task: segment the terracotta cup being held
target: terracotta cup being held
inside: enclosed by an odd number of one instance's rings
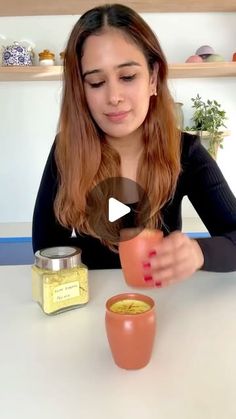
[[[145,283],[143,276],[143,267],[142,263],[147,260],[150,252],[153,248],[163,237],[163,232],[159,230],[144,229],[142,232],[130,239],[124,240],[125,237],[128,237],[128,229],[124,229],[123,232],[121,230],[121,240],[119,244],[119,255],[122,269],[126,282],[129,286],[138,287],[151,287],[154,285],[151,283]]]
[[[152,352],[156,328],[155,303],[153,299],[145,295],[134,293],[125,293],[111,297],[106,303],[106,310],[105,323],[107,336],[114,362],[120,367],[126,369],[139,369],[145,367],[150,360]]]

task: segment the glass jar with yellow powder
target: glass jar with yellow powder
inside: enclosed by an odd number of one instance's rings
[[[32,269],[32,295],[34,300],[39,303],[43,310],[47,314],[55,314],[82,306],[87,303],[89,299],[88,278],[88,267],[81,262],[81,249],[74,247],[53,247],[40,250],[35,253],[35,263]]]

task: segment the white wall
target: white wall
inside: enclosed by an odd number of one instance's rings
[[[59,113],[60,93],[60,82],[0,82],[0,189],[1,193],[0,212],[0,223],[30,222],[37,190],[42,172],[48,153],[56,132],[57,121]],[[236,13],[222,13],[166,14],[142,14],[157,34],[169,63],[184,62],[187,57],[193,54],[198,47],[203,44],[210,44],[216,52],[224,56],[226,61],[231,61],[233,53],[236,49],[235,41],[236,37]],[[169,84],[173,95],[176,101],[184,102],[185,124],[189,124],[189,119],[191,115],[191,98],[198,93],[205,99],[217,99],[228,113],[228,128],[231,132],[231,136],[225,139],[225,148],[219,152],[218,163],[231,187],[236,195],[235,159],[236,151],[236,116],[235,112],[236,98],[236,78],[215,78],[211,79],[170,79]],[[59,52],[63,50],[70,31],[79,16],[39,16],[35,17],[0,17],[0,40],[5,37],[6,41],[2,40],[2,44],[8,44],[16,40],[27,40],[35,44],[36,55],[45,48],[50,49],[55,52],[59,64]],[[191,216],[195,214],[190,205],[185,202],[184,209],[184,216]]]

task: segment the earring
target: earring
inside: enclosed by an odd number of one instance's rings
[[[152,95],[157,96],[157,93],[156,88]]]

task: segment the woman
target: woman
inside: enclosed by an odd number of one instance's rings
[[[73,28],[65,53],[64,76],[64,91],[59,122],[59,131],[47,161],[36,201],[33,220],[33,251],[47,247],[63,245],[78,245],[82,250],[82,258],[89,268],[120,268],[120,263],[112,230],[113,224],[105,221],[103,201],[109,197],[109,191],[100,199],[99,192],[91,197],[91,190],[108,179],[127,178],[141,186],[147,195],[150,203],[150,213],[145,227],[162,229],[165,237],[152,251],[149,258],[143,261],[144,283],[146,279],[163,286],[186,278],[199,269],[214,271],[236,271],[236,201],[217,165],[200,143],[198,138],[178,131],[173,110],[174,104],[167,86],[167,63],[158,41],[149,27],[136,12],[122,5],[109,5],[94,8],[83,15]],[[210,233],[211,237],[192,240],[181,232],[181,201],[187,195]],[[109,234],[104,238],[97,233],[95,225],[91,220],[91,213],[102,224]],[[145,213],[144,205],[140,205],[141,213]]]

